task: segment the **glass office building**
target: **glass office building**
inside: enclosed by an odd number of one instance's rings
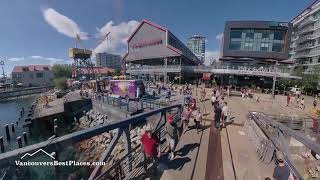
[[[286,22],[264,21],[227,21],[225,25],[222,54],[222,59],[228,58],[229,59],[233,58],[235,62],[240,59],[251,59],[256,62],[265,62],[268,60],[276,61],[280,62],[289,58],[289,46],[292,29],[292,24]]]
[[[231,29],[230,36],[230,40],[229,49],[233,50],[246,51],[254,51],[275,52],[284,52],[285,50],[285,30],[278,30],[256,29],[245,29],[233,28],[235,29]]]

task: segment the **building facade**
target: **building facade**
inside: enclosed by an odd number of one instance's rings
[[[175,36],[166,28],[163,27],[147,20],[143,20],[137,28],[129,38],[127,42],[128,42],[128,49],[126,54],[123,59],[123,60],[126,65],[126,73],[130,75],[130,69],[138,67],[142,68],[148,66],[148,67],[165,66],[193,66],[202,64],[202,61],[198,59],[190,49],[185,45]],[[150,71],[150,73],[144,73],[139,75],[147,77],[147,79],[156,79],[162,81],[171,80],[177,78],[182,79],[180,78],[188,79],[187,74],[184,74],[181,69],[174,72],[167,70],[167,68],[163,68],[160,72]]]
[[[199,35],[195,35],[191,37],[190,37],[188,41],[188,45],[187,43],[189,49],[199,58],[197,59],[200,59],[202,63],[204,63],[205,57],[205,39],[206,41],[205,37]]]
[[[280,68],[285,68],[289,55],[289,49],[292,30],[292,24],[287,22],[263,21],[227,21],[225,25],[220,63],[231,68],[240,69],[247,69],[245,68],[255,69],[261,71],[273,69],[275,68],[274,64],[281,64],[276,67],[283,66]],[[261,74],[261,76],[239,75],[222,75],[217,77],[216,80],[223,84],[227,84],[239,86],[250,86],[254,85],[265,88],[271,88],[273,82],[272,77],[267,77]]]
[[[244,59],[253,61],[256,63],[266,63],[272,61],[276,61],[280,62],[289,58],[289,46],[292,29],[292,24],[287,22],[261,21],[227,21],[225,25],[224,36],[223,40],[222,59]]]
[[[54,74],[52,71],[52,66],[50,65],[29,65],[27,66],[15,66],[12,72],[12,80],[14,84],[21,84],[25,87],[31,87],[48,86],[53,85],[53,82]]]
[[[122,63],[121,64],[122,60],[121,62],[122,57],[120,55],[110,54],[105,52],[103,53],[97,53],[96,56],[96,64],[97,66],[106,67],[113,69],[121,69]]]
[[[307,71],[312,71],[316,68],[320,66],[320,1],[316,1],[309,6],[294,18],[290,21],[293,25],[293,30],[290,47],[290,59],[294,60],[297,64],[301,66]]]

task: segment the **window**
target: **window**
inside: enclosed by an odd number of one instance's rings
[[[275,31],[274,34],[274,39],[277,40],[283,40],[284,38],[284,32],[282,31]]]
[[[282,50],[282,45],[279,43],[273,43],[272,50],[274,52],[281,52]]]
[[[43,73],[36,73],[36,77],[38,78],[42,78],[44,76]]]
[[[241,38],[242,36],[242,31],[240,30],[231,30],[230,34],[230,38]]]
[[[239,41],[231,41],[231,42],[229,46],[230,49],[233,50],[240,50],[241,44],[241,42]]]

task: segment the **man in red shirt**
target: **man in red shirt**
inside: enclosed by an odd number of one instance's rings
[[[153,134],[153,127],[149,124],[147,124],[145,131],[146,132],[142,135],[141,142],[143,147],[144,157],[144,161],[143,165],[145,170],[147,174],[155,176],[156,174],[157,168],[159,161],[158,157],[160,156],[160,151],[159,140],[155,134]],[[148,171],[148,164],[152,164],[151,165],[150,171]]]

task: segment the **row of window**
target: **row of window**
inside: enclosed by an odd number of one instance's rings
[[[43,78],[44,77],[44,73],[37,73],[35,74],[29,74],[29,77],[32,78],[36,77],[37,78]],[[21,74],[13,74],[13,76],[12,74],[13,78],[19,79],[20,78],[25,77],[25,75]]]
[[[231,29],[230,36],[231,39],[238,38],[245,39],[243,38],[256,39],[269,39],[280,40],[284,40],[285,38],[286,32],[283,30],[276,30],[258,29]]]
[[[251,51],[257,51],[274,52],[283,52],[284,50],[284,45],[281,43],[261,43],[247,42],[235,41],[231,41],[229,45],[229,49],[234,50]]]

